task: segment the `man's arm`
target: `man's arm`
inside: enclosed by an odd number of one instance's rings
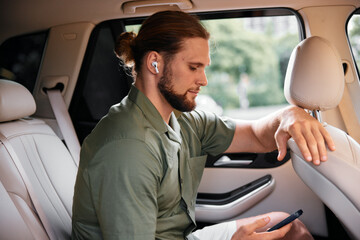
[[[293,106],[291,106],[278,111],[268,116],[255,121],[242,121],[238,120],[236,124],[236,128],[233,140],[226,152],[267,152],[275,150],[277,148],[279,151],[278,160],[281,160],[285,157],[287,149],[287,140],[292,137],[299,147],[304,157],[308,161],[312,161],[315,165],[319,165],[321,161],[327,161],[326,144],[333,152],[335,149],[335,145],[330,135],[318,121],[303,110],[303,109]]]

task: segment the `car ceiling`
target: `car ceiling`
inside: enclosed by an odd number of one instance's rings
[[[20,0],[12,1],[0,0],[0,43],[12,36],[44,30],[54,26],[77,22],[91,22],[95,24],[107,20],[111,19],[144,16],[148,15],[155,11],[162,10],[162,7],[149,8],[144,11],[136,11],[135,14],[125,14],[122,7],[125,0],[64,0],[60,1],[34,0]],[[314,6],[337,5],[351,5],[357,8],[360,7],[360,0],[281,0],[224,0],[220,1],[216,0],[191,0],[193,7],[187,12],[202,12],[211,11],[259,8],[284,7],[291,8],[297,10],[305,7]]]

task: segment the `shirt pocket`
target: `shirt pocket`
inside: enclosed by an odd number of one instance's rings
[[[191,173],[192,177],[192,188],[194,192],[195,196],[196,196],[199,185],[202,177],[206,162],[207,158],[207,155],[203,155],[201,156],[200,156],[189,158],[188,165],[189,165],[189,169]]]

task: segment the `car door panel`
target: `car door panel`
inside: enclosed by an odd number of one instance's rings
[[[246,185],[269,174],[273,180],[270,193],[263,189],[258,189],[262,196],[261,198],[254,198],[254,202],[246,201],[228,208],[225,212],[207,209],[206,214],[200,203],[196,209],[197,221],[202,222],[213,223],[258,215],[273,211],[282,211],[290,213],[302,208],[304,213],[300,219],[302,220],[312,233],[321,236],[327,236],[327,229],[325,211],[323,203],[300,179],[294,171],[290,160],[288,161],[281,166],[274,168],[259,168],[255,169],[237,168],[205,168],[205,169],[199,189],[200,196],[207,194],[212,194],[227,193]]]
[[[275,186],[275,182],[271,175],[267,175],[256,180],[242,186],[232,191],[225,193],[221,194],[211,193],[198,193],[196,205],[196,212],[197,220],[212,221],[223,221],[241,214],[248,209],[252,207],[267,196],[274,190]]]

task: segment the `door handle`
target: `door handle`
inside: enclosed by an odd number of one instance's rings
[[[252,161],[254,160],[233,160],[228,157],[228,156],[225,155],[220,158],[214,163],[214,166],[223,166],[221,167],[227,166],[231,167],[238,166],[246,166],[254,162]]]

